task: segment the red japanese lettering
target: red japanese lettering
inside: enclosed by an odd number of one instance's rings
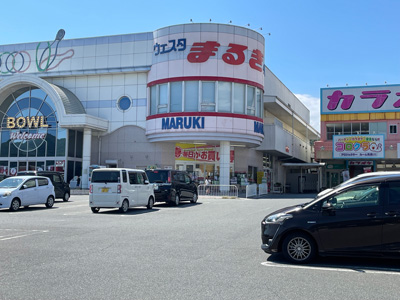
[[[222,58],[224,62],[233,65],[238,65],[242,64],[245,60],[245,56],[244,51],[249,47],[241,45],[230,43],[228,47],[230,47],[226,52],[228,53],[223,54]]]
[[[218,49],[218,47],[221,45],[217,42],[213,41],[208,41],[204,43],[194,43],[187,57],[187,60],[192,63],[202,63],[207,61],[211,56],[215,56]]]
[[[263,60],[263,54],[260,50],[256,49],[252,52],[251,58],[249,61],[250,67],[258,71],[262,72]]]

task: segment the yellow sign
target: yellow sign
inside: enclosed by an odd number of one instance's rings
[[[19,118],[9,117],[7,119],[7,127],[8,129],[21,128],[25,128],[26,126],[29,128],[47,128],[48,124],[45,123],[45,117],[43,116],[37,116],[33,117],[17,117]]]

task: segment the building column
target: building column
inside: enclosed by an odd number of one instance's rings
[[[92,130],[85,127],[84,131],[83,142],[83,151],[82,172],[82,177],[81,181],[82,185],[82,188],[89,188],[89,174],[88,174],[91,158],[91,146]]]
[[[219,181],[220,179],[220,185],[229,185],[230,183],[230,142],[228,141],[221,141],[220,144],[220,176]]]

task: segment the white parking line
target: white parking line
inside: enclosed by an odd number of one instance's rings
[[[384,268],[372,268],[357,266],[348,266],[341,268],[337,268],[325,266],[318,267],[314,266],[293,265],[279,264],[268,262],[264,262],[260,264],[267,267],[285,268],[298,269],[320,270],[323,271],[347,272],[359,273],[374,274],[383,274],[396,275],[400,275],[400,269]]]
[[[46,230],[28,230],[10,229],[0,229],[0,232],[1,230],[3,235],[5,232],[5,235],[0,236],[0,241],[4,241],[14,239],[30,236],[41,233],[46,233],[50,231]]]

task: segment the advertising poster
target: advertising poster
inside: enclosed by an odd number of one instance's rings
[[[200,145],[181,143],[177,143],[175,149],[175,160],[188,161],[213,162],[218,162],[220,159],[219,146],[207,145]],[[233,163],[234,159],[234,151],[230,149],[230,163]]]
[[[384,135],[333,135],[333,158],[340,159],[362,159],[381,158],[385,158],[384,147]]]

